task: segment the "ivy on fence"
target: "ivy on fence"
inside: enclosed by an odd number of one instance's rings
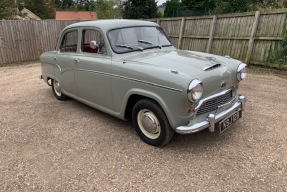
[[[271,67],[275,64],[279,65],[279,68],[287,68],[287,13],[286,13],[284,22],[282,34],[283,38],[282,42],[279,45],[279,46],[272,50],[271,44],[269,50],[269,54],[267,58],[267,64]]]

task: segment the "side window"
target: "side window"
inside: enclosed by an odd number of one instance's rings
[[[82,41],[81,50],[82,52],[91,53],[102,54],[106,54],[107,52],[102,34],[98,31],[96,30],[88,29],[82,31]]]
[[[77,50],[78,33],[78,32],[76,29],[75,31],[71,31],[66,33],[62,39],[62,41],[60,47],[60,51],[63,52],[76,52]]]

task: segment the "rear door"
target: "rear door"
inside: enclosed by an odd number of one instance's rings
[[[54,58],[55,63],[56,63],[58,68],[56,68],[55,74],[59,81],[62,89],[62,91],[67,92],[74,95],[77,95],[77,92],[75,80],[75,71],[77,54],[78,44],[78,29],[71,29],[64,32],[60,41],[60,45],[59,48],[58,53]]]

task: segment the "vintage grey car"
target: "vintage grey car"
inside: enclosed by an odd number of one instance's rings
[[[182,134],[188,134],[207,129],[211,132],[217,131],[221,133],[242,116],[242,112],[245,107],[245,97],[237,93],[238,85],[246,76],[246,64],[231,58],[193,51],[177,50],[171,43],[160,26],[153,22],[133,20],[99,20],[73,24],[65,28],[61,33],[54,51],[43,53],[40,58],[41,62],[42,75],[39,77],[52,87],[52,91],[57,99],[64,100],[69,97],[109,114],[124,120],[131,119],[136,132],[143,141],[151,145],[160,146],[167,144],[173,136],[174,132]]]

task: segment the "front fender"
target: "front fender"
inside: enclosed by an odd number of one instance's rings
[[[191,117],[186,115],[185,110],[190,104],[191,103],[187,102],[183,105],[182,105],[186,99],[186,97],[184,93],[175,92],[171,91],[165,91],[165,93],[157,93],[154,91],[149,91],[145,89],[133,88],[135,89],[130,89],[125,95],[122,103],[121,110],[115,115],[120,117],[121,119],[125,119],[125,112],[126,112],[129,99],[131,96],[136,95],[151,99],[157,102],[161,107],[166,115],[171,126],[174,129],[183,122],[189,123],[188,122],[190,118]]]

